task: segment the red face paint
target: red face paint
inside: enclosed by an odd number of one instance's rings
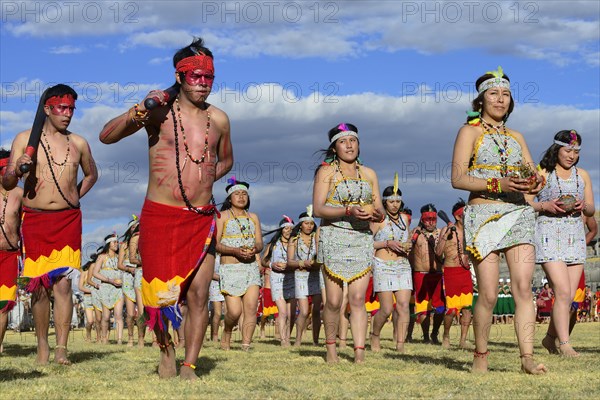
[[[212,87],[215,77],[213,73],[209,71],[199,69],[197,70],[189,71],[185,72],[185,80],[187,84],[191,86],[204,85]]]
[[[72,95],[68,94],[60,97],[56,96],[50,97],[45,103],[45,105],[50,107],[51,113],[55,115],[73,115],[75,108],[75,100]]]
[[[462,207],[460,208],[453,213],[453,215],[456,217],[454,218],[461,217],[462,217],[464,213],[464,207]]]

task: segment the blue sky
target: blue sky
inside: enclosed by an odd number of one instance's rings
[[[82,202],[84,214],[84,241],[91,247],[112,229],[121,232],[132,214],[140,211],[147,180],[147,157],[143,131],[113,146],[102,145],[96,138],[104,123],[143,98],[150,89],[169,87],[173,80],[172,55],[177,49],[190,43],[193,35],[202,36],[215,55],[216,80],[214,93],[208,100],[230,114],[237,177],[251,182],[252,210],[258,213],[266,228],[277,222],[283,213],[296,217],[311,200],[313,168],[320,159],[312,153],[327,146],[326,131],[341,121],[356,123],[361,137],[361,159],[377,171],[382,188],[390,184],[395,170],[400,173],[405,202],[417,215],[420,206],[431,201],[447,212],[462,192],[451,189],[448,170],[453,142],[473,95],[473,82],[482,74],[501,65],[511,78],[517,106],[507,125],[523,133],[536,161],[559,129],[578,129],[584,139],[580,165],[591,173],[598,207],[600,167],[600,7],[597,1],[424,2],[400,1],[228,1],[109,1],[45,2],[1,1],[0,6],[0,83],[0,145],[7,147],[17,133],[30,127],[39,96],[50,83],[70,83],[80,95],[71,130],[87,137],[102,174],[98,184]],[[224,199],[224,180],[215,185],[216,201]]]

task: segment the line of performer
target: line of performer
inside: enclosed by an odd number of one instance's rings
[[[523,135],[505,126],[514,106],[509,79],[501,69],[484,74],[476,81],[477,95],[457,136],[453,154],[452,187],[469,192],[468,202],[459,201],[452,207],[453,222],[432,204],[423,205],[417,228],[410,229],[412,212],[405,207],[397,178],[381,192],[376,172],[361,162],[359,129],[351,123],[341,123],[328,130],[323,160],[314,173],[312,204],[294,220],[285,215],[274,231],[263,233],[258,215],[250,211],[249,184],[230,178],[220,209],[213,197],[213,182],[225,177],[234,163],[228,115],[207,101],[215,77],[212,53],[199,38],[173,55],[176,83],[166,91],[154,90],[140,103],[108,122],[99,135],[101,143],[114,144],[144,128],[148,137],[149,177],[147,192],[139,220],[134,218],[121,238],[112,233],[84,269],[79,283],[89,311],[86,339],[91,339],[92,321],[96,321],[97,341],[107,343],[111,312],[117,325],[117,341],[122,343],[126,309],[129,346],[134,344],[134,326],[139,316],[138,344],[144,344],[144,326],[150,329],[160,350],[158,373],[161,378],[198,379],[194,371],[209,321],[209,298],[226,310],[220,347],[230,350],[233,329],[240,326],[243,350],[249,350],[257,322],[256,313],[261,298],[264,315],[277,310],[277,325],[282,346],[290,346],[292,326],[296,326],[295,346],[300,345],[311,315],[313,343],[318,344],[321,320],[324,328],[327,363],[338,362],[338,344],[345,344],[347,324],[345,317],[348,309],[355,363],[365,361],[368,324],[366,305],[375,302],[370,292],[377,294],[380,306],[371,323],[370,342],[372,351],[380,351],[382,326],[392,316],[396,351],[405,352],[413,315],[422,328],[424,340],[439,344],[439,329],[443,326],[442,347],[450,348],[450,328],[455,318],[460,319],[460,348],[470,348],[466,340],[473,305],[472,266],[479,293],[473,312],[474,347],[473,372],[488,371],[488,338],[498,291],[500,254],[504,254],[510,274],[515,326],[521,370],[532,375],[547,372],[546,366],[534,360],[532,336],[536,325],[531,283],[535,263],[541,263],[556,294],[552,315],[543,345],[550,353],[577,356],[569,341],[570,306],[575,296],[585,260],[586,242],[583,217],[592,217],[595,211],[590,175],[577,165],[583,138],[574,130],[558,131],[536,169]],[[62,83],[44,91],[32,129],[17,134],[10,152],[1,153],[2,191],[0,306],[3,317],[14,304],[17,282],[31,294],[37,342],[37,363],[47,364],[51,352],[48,336],[52,295],[56,337],[54,362],[70,365],[67,348],[72,309],[71,281],[81,266],[81,200],[99,178],[89,144],[83,137],[68,130],[78,93]],[[214,340],[220,314],[216,307],[211,318]],[[185,350],[178,369],[175,341]],[[437,227],[438,216],[448,224],[442,230]],[[24,263],[17,278],[19,256]],[[173,339],[168,326],[178,333]]]

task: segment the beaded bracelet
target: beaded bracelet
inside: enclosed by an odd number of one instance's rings
[[[500,182],[497,178],[489,178],[488,177],[486,186],[489,193],[502,193]]]
[[[148,120],[148,110],[140,111],[139,108],[139,104],[136,103],[131,110],[130,113],[132,121],[137,125],[141,125],[144,126],[146,121]]]

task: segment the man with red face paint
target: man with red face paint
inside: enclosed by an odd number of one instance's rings
[[[413,271],[413,281],[414,289],[416,322],[421,324],[423,332],[423,339],[425,343],[439,344],[438,333],[443,320],[445,308],[442,291],[442,265],[435,253],[435,248],[439,238],[440,231],[437,227],[437,210],[433,204],[426,204],[421,209],[421,218],[419,224],[413,231],[411,235],[413,245],[409,257]],[[434,321],[430,337],[429,331],[430,323],[430,315],[433,310],[434,316]]]
[[[42,365],[48,363],[50,350],[48,339],[50,312],[50,292],[54,297],[54,319],[56,334],[55,363],[68,366],[67,349],[68,337],[73,309],[71,282],[74,270],[80,270],[82,228],[79,201],[91,188],[97,180],[97,170],[87,141],[82,137],[71,132],[67,129],[73,117],[77,93],[67,85],[59,84],[46,90],[40,100],[36,121],[42,121],[40,141],[32,158],[26,153],[29,137],[40,133],[29,130],[17,134],[12,144],[11,157],[2,182],[4,189],[11,190],[16,187],[19,178],[24,177],[23,213],[21,230],[24,261],[22,282],[28,292],[32,293],[32,309],[37,340],[37,362]],[[84,174],[83,181],[77,182],[79,166]],[[24,165],[30,165],[30,170],[24,174],[20,168]]]
[[[20,216],[23,192],[21,188],[17,187],[9,191],[5,190],[0,187],[0,192],[2,195],[2,201],[0,207],[0,309],[0,353],[3,352],[2,342],[8,325],[8,313],[16,306],[17,294],[18,256],[20,256],[19,239],[19,234]],[[4,149],[0,149],[0,181],[6,171],[10,155],[10,152]]]
[[[471,349],[466,340],[471,319],[471,312],[473,297],[473,287],[468,256],[464,250],[463,217],[465,202],[461,198],[451,210],[457,224],[450,223],[441,230],[439,240],[435,250],[437,255],[443,259],[443,287],[445,295],[446,309],[446,314],[444,318],[444,329],[442,345],[445,349],[450,349],[450,330],[455,316],[460,319],[461,330],[459,346],[463,349]]]
[[[210,93],[214,79],[213,55],[200,38],[195,40],[189,45],[179,50],[173,57],[178,95],[167,98],[162,91],[151,91],[145,99],[159,100],[160,106],[151,110],[146,109],[143,102],[107,123],[100,134],[100,140],[107,144],[115,143],[145,127],[149,145],[149,183],[140,221],[139,251],[144,263],[142,285],[144,312],[148,326],[155,331],[161,352],[158,373],[161,378],[174,377],[177,373],[175,351],[167,329],[170,322],[177,329],[181,322],[179,304],[185,301],[188,307],[184,329],[185,343],[185,358],[180,370],[181,379],[197,379],[194,370],[208,322],[207,304],[210,283],[213,277],[217,210],[211,202],[214,181],[224,176],[232,168],[233,160],[229,119],[226,113],[206,101]]]

